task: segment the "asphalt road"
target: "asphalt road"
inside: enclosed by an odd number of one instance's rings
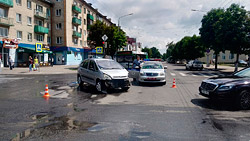
[[[202,80],[219,74],[221,73],[209,70],[199,71],[186,71],[184,66],[168,64],[167,77],[167,84],[163,86],[159,85],[151,85],[139,86],[134,81],[128,92],[115,91],[110,94],[98,94],[93,87],[85,85],[83,89],[78,88],[75,83],[77,74],[29,76],[0,75],[0,140],[86,140],[151,140],[228,140],[250,140],[250,129],[249,125],[250,117],[249,111],[234,111],[228,103],[215,103],[198,95],[198,88]],[[46,84],[49,84],[50,99],[45,100],[42,96]],[[176,81],[177,88],[171,88],[174,77]]]

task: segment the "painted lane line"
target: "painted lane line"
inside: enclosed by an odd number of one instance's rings
[[[183,76],[187,76],[187,75],[183,73],[178,73]]]
[[[176,74],[174,73],[169,73],[173,76],[176,76]]]
[[[197,73],[201,76],[206,77],[211,77],[206,75],[205,75],[201,73]]]

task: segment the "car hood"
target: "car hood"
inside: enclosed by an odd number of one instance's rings
[[[110,70],[102,70],[102,72],[112,77],[113,78],[128,78],[128,71],[125,69],[114,69]]]
[[[236,84],[244,82],[250,83],[250,79],[248,78],[249,79],[245,78],[241,78],[232,76],[225,76],[221,77],[216,77],[204,80],[203,82],[208,82],[217,84],[221,85],[222,84],[231,83]]]
[[[143,73],[160,73],[164,72],[164,69],[141,69],[140,72]]]

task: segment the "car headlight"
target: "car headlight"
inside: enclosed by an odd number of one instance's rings
[[[159,76],[165,76],[165,73],[163,72],[159,74],[161,75]]]
[[[112,80],[112,77],[106,74],[104,74],[104,79],[107,80]]]
[[[142,76],[143,76],[147,75],[143,72],[140,72],[141,77]]]
[[[218,91],[226,91],[232,89],[234,85],[230,84],[224,84],[226,85],[221,85],[218,89]]]

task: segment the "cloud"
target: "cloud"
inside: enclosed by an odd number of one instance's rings
[[[226,8],[232,4],[230,3],[239,3],[245,6],[248,11],[250,8],[250,2],[246,1],[234,0],[231,1],[229,0],[222,1],[214,0],[163,0],[86,0],[94,5],[92,7],[98,8],[101,13],[111,18],[113,22],[117,24],[119,17],[126,14],[133,13],[133,15],[125,17],[120,20],[120,24],[122,28],[129,36],[137,38],[137,41],[141,42],[143,46],[156,47],[163,53],[166,51],[166,44],[172,41],[176,42],[185,36],[191,36],[195,34],[199,34],[199,29],[201,25],[201,19],[205,13],[201,11],[208,11],[213,8],[224,7]],[[195,11],[191,11],[191,9],[201,10],[199,12]]]

